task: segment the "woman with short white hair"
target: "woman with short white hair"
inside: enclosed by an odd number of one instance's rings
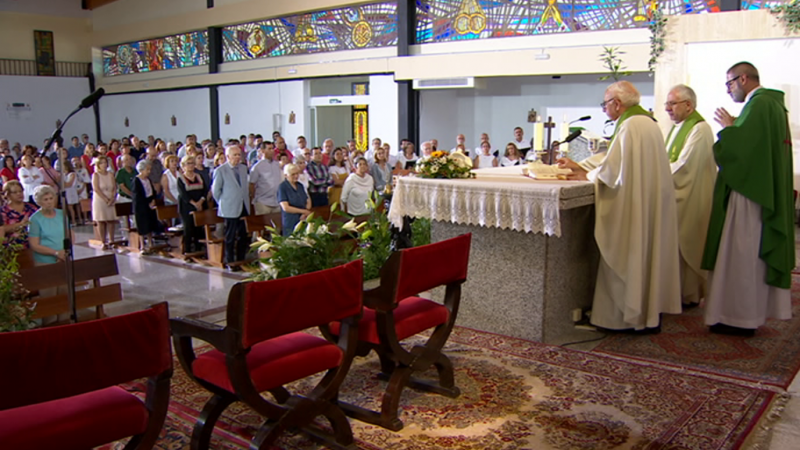
[[[29,244],[34,253],[34,262],[38,265],[55,263],[66,258],[63,245],[64,237],[64,224],[63,211],[56,209],[57,197],[55,189],[48,185],[39,185],[34,192],[34,200],[41,208],[30,217],[29,236]]]

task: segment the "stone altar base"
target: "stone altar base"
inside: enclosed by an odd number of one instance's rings
[[[431,240],[436,242],[469,232],[473,234],[467,283],[462,287],[462,296],[456,325],[546,343],[556,342],[562,336],[573,331],[572,309],[591,308],[599,258],[599,252],[594,239],[594,205],[560,211],[562,237],[556,237],[510,230],[432,221]]]

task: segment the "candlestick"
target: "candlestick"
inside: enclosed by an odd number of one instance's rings
[[[534,151],[542,151],[544,148],[544,125],[541,121],[537,121],[534,125],[533,148]]]

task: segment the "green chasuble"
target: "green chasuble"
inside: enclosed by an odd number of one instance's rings
[[[633,116],[640,115],[645,115],[649,117],[654,120],[653,115],[639,105],[636,105],[629,108],[625,111],[620,116],[617,120],[613,134],[609,140],[609,143],[613,141],[622,123],[627,119]]]
[[[685,143],[686,138],[696,124],[700,122],[704,122],[704,118],[695,110],[684,120],[675,138],[668,149],[668,155],[671,163],[675,163],[677,161]],[[675,130],[674,124],[667,138],[667,142],[669,142],[670,137]]]
[[[713,148],[719,171],[714,190],[712,210],[702,264],[702,269],[714,270],[726,216],[726,208],[731,191],[735,191],[762,207],[762,225],[759,256],[767,265],[766,283],[772,286],[789,289],[791,284],[791,272],[795,265],[792,146],[783,91],[760,88],[754,93],[733,125],[725,128],[718,133],[718,139]]]

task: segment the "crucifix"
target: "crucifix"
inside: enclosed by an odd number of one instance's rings
[[[552,120],[552,116],[548,116],[548,120],[543,125],[546,130],[546,146],[548,158],[547,164],[554,164],[553,155],[554,150],[552,144],[552,134],[554,129],[556,125]]]

